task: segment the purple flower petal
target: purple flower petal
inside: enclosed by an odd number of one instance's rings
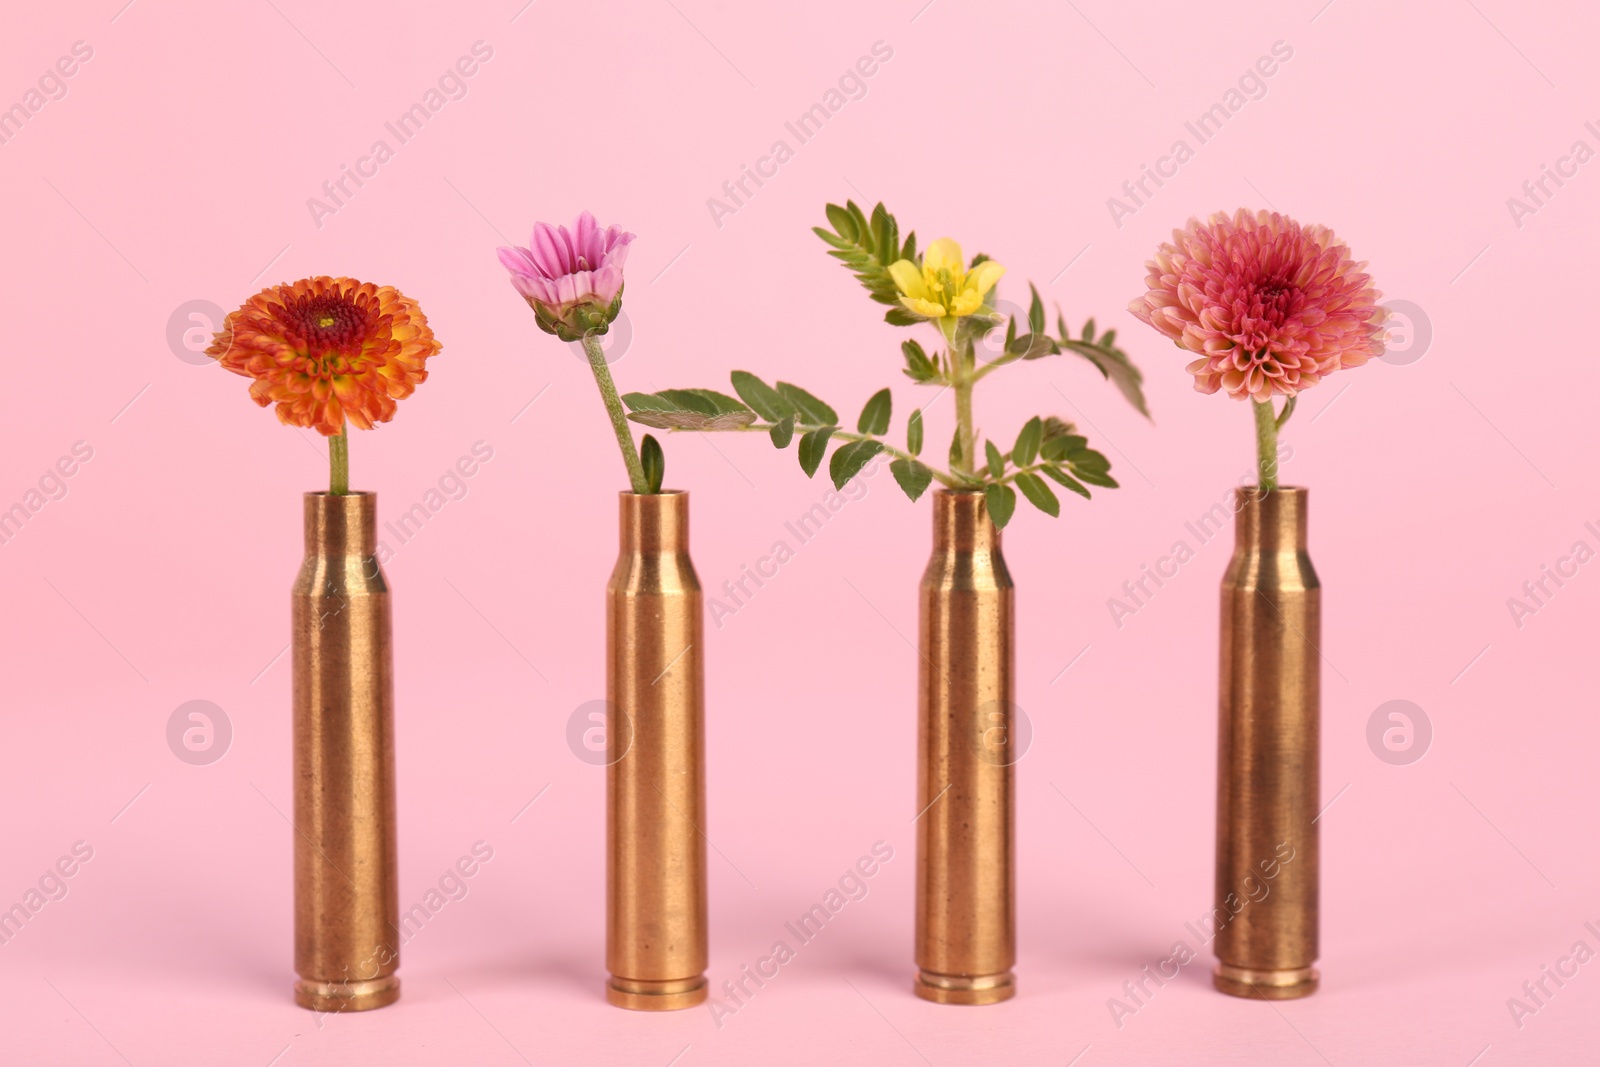
[[[531,249],[532,256],[544,277],[555,278],[567,273],[571,270],[571,264],[567,254],[567,246],[561,232],[547,223],[537,223],[533,233]]]

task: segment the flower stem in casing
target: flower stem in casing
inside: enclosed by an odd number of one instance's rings
[[[1278,425],[1272,403],[1269,399],[1261,402],[1251,401],[1254,411],[1257,443],[1259,487],[1265,492],[1278,489],[1277,437]]]
[[[972,473],[976,466],[976,452],[973,427],[972,393],[976,378],[972,373],[972,352],[970,346],[963,352],[960,347],[952,345],[950,350],[951,360],[951,377],[955,398],[960,459],[960,465],[965,472]]]
[[[349,487],[348,428],[342,426],[339,434],[328,438],[330,463],[330,495],[348,495]]]
[[[600,342],[595,335],[585,335],[581,342],[588,359],[612,424],[629,476],[632,492],[643,495],[648,493],[648,485],[640,458],[627,421],[625,411],[610,374]]]

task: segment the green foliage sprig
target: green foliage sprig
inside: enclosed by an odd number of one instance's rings
[[[833,408],[809,391],[782,380],[773,385],[744,370],[731,372],[733,395],[701,388],[623,394],[632,422],[673,431],[763,432],[781,450],[796,442],[800,467],[811,478],[827,458],[830,478],[839,489],[878,455],[888,455],[894,480],[914,502],[936,481],[950,490],[984,492],[991,520],[1003,528],[1014,514],[1018,492],[1038,510],[1059,517],[1061,504],[1050,482],[1087,499],[1093,487],[1117,488],[1108,462],[1071,423],[1050,415],[1036,415],[1025,423],[1008,449],[985,438],[980,451],[971,419],[971,395],[975,384],[1009,364],[1071,353],[1088,361],[1142,414],[1149,417],[1140,372],[1115,342],[1115,330],[1097,334],[1092,318],[1074,337],[1058,308],[1055,334],[1049,333],[1042,299],[1034,286],[1026,321],[997,313],[988,296],[976,312],[934,320],[913,310],[891,268],[902,263],[923,270],[914,233],[901,240],[898,223],[880,202],[868,217],[854,202],[825,208],[830,227],[814,230],[877,303],[890,305],[885,321],[902,327],[937,321],[945,347],[930,354],[915,338],[902,342],[903,373],[915,383],[956,391],[957,425],[944,467],[924,459],[923,409],[913,409],[905,423],[903,448],[888,443],[894,407],[890,388],[881,389],[868,400],[850,431]],[[1004,324],[1006,334],[998,356],[978,366],[975,345]],[[989,258],[979,254],[968,269],[975,269]]]

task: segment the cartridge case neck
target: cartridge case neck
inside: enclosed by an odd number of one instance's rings
[[[989,518],[984,493],[941,489],[934,494],[933,507],[933,544],[935,550],[966,552],[998,552],[1000,545],[1000,532]]]
[[[1307,518],[1308,490],[1300,487],[1282,487],[1267,492],[1257,487],[1242,487],[1235,490],[1236,525],[1236,546],[1238,550],[1270,552],[1305,551],[1307,547]]]
[[[334,495],[324,492],[309,492],[304,494],[304,531],[305,551],[308,556],[349,556],[365,558],[375,555],[377,546],[376,527],[377,494],[368,492],[355,492],[345,495]]]
[[[687,553],[689,545],[689,494],[680,490],[653,494],[619,493],[619,541],[621,552],[628,554],[666,554]]]

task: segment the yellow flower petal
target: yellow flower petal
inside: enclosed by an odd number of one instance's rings
[[[962,292],[952,301],[951,314],[956,317],[968,316],[976,312],[982,307],[983,301],[981,295],[974,289],[969,287]]]
[[[977,266],[966,279],[966,286],[976,290],[980,298],[986,295],[1006,272],[1006,268],[993,260],[987,260]]]
[[[898,289],[903,293],[916,298],[923,298],[926,294],[922,274],[911,261],[903,259],[890,265],[888,269]]]
[[[949,271],[954,278],[964,273],[964,262],[960,245],[952,238],[940,238],[931,243],[925,251],[924,258],[924,270],[935,273],[941,270]]]
[[[907,296],[901,296],[901,303],[908,309],[916,314],[927,318],[936,319],[943,317],[946,313],[944,307],[937,303],[924,299]]]

